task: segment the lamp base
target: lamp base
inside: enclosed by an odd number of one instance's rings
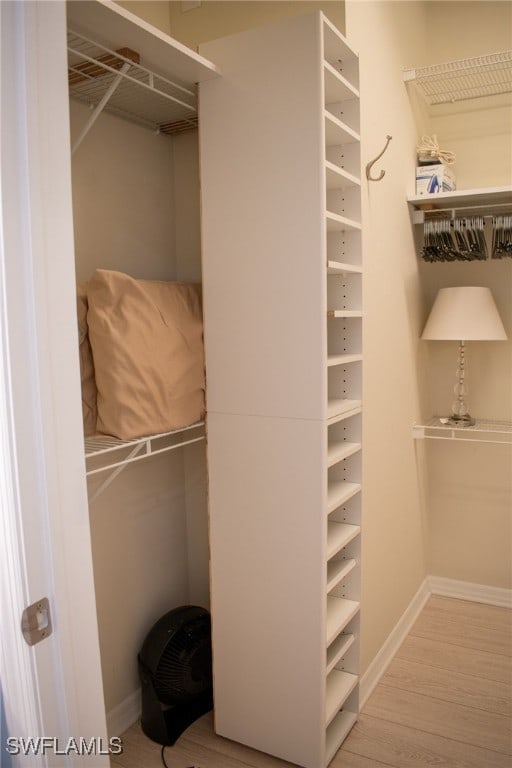
[[[476,422],[476,420],[468,414],[461,416],[457,416],[452,414],[450,417],[442,421],[446,424],[450,426],[455,426],[459,428],[474,426]]]

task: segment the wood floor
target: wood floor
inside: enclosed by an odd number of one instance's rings
[[[332,762],[332,768],[512,768],[512,610],[447,598],[432,596],[362,711],[358,721]],[[192,725],[174,746],[165,750],[168,768],[292,768],[290,764],[214,735],[211,713]],[[144,737],[138,725],[134,725],[123,735],[124,753],[112,760],[112,768],[162,768],[159,746]]]

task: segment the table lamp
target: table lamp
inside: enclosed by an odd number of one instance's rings
[[[475,425],[475,419],[470,416],[465,400],[467,389],[465,378],[465,341],[477,341],[506,340],[507,336],[490,290],[486,287],[465,287],[445,287],[439,290],[421,337],[425,340],[455,340],[459,342],[459,350],[457,375],[457,382],[454,388],[456,398],[452,404],[452,414],[446,422],[461,427]]]

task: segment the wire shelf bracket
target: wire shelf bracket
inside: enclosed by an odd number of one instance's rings
[[[97,435],[86,437],[84,441],[86,466],[86,477],[109,471],[110,473],[88,498],[91,505],[129,464],[153,456],[205,440],[205,422],[198,422],[189,426],[168,432],[131,440],[122,440],[108,435]]]

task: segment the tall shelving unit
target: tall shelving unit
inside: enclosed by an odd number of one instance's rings
[[[207,433],[214,673],[215,727],[219,734],[307,768],[327,766],[358,716],[361,519],[362,291],[358,60],[343,37],[321,12],[233,35],[201,46],[200,52],[218,65],[224,77],[200,86],[199,103],[205,342],[207,378]]]

